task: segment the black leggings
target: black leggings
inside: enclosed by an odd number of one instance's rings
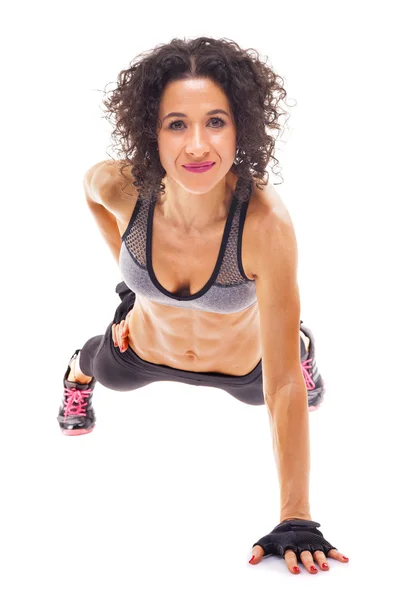
[[[194,372],[177,369],[164,365],[155,364],[141,359],[129,345],[125,352],[121,353],[119,347],[115,347],[112,337],[112,325],[120,323],[135,303],[135,294],[123,283],[117,284],[116,291],[122,300],[115,313],[113,321],[109,324],[104,335],[98,335],[89,339],[82,348],[79,355],[79,367],[85,375],[95,378],[101,385],[116,391],[131,391],[159,381],[174,381],[199,386],[214,387],[224,390],[237,399],[247,404],[254,405],[264,405],[264,401],[261,360],[252,371],[242,376],[235,376],[213,372]]]

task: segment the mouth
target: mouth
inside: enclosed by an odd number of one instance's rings
[[[189,163],[182,165],[185,167],[193,168],[200,167],[205,167],[214,164],[212,161],[205,161],[207,162],[197,163]]]
[[[212,162],[206,162],[204,163],[191,163],[193,164],[182,165],[184,168],[190,171],[195,172],[203,172],[208,170],[216,163]]]

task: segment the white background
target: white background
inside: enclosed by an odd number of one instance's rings
[[[397,31],[393,2],[264,2],[235,6],[232,2],[148,4],[83,1],[78,3],[22,2],[3,11],[2,56],[2,209],[1,230],[2,284],[1,475],[0,596],[7,600],[31,598],[87,600],[109,598],[237,599],[295,595],[299,598],[333,598],[398,589],[397,572],[399,439],[398,340],[399,335],[398,146],[399,141]],[[168,382],[153,384],[132,393],[117,393],[98,385],[94,396],[97,424],[93,434],[76,437],[61,436],[56,418],[63,394],[62,381],[69,357],[92,336],[103,334],[120,300],[114,290],[122,276],[85,203],[82,184],[84,172],[96,162],[111,158],[111,127],[100,110],[104,90],[114,88],[118,73],[138,54],[174,38],[204,36],[232,38],[243,48],[256,48],[283,79],[292,106],[285,136],[275,149],[284,183],[277,187],[293,218],[298,242],[302,319],[315,335],[318,366],[328,386],[324,404],[310,416],[311,454],[311,513],[329,542],[351,559],[347,565],[328,558],[330,573],[291,575],[281,557],[269,557],[254,567],[248,564],[253,544],[279,523],[279,490],[266,407],[244,405],[223,391]],[[282,178],[271,173],[272,182],[280,184]]]

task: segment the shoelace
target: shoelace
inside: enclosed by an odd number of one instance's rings
[[[310,358],[301,363],[303,375],[305,380],[307,390],[310,390],[315,389],[316,385],[307,369],[312,369],[311,358]]]
[[[70,389],[68,388],[64,388],[65,393],[64,406],[64,422],[66,421],[66,417],[70,415],[79,416],[86,416],[86,407],[88,403],[84,401],[86,400],[92,392],[91,387],[86,390],[79,390],[75,388]]]

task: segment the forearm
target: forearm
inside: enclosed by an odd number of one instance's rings
[[[310,452],[309,433],[309,414],[306,387],[302,388],[291,386],[286,386],[280,390],[274,398],[266,401],[269,414],[274,453],[280,485],[280,521],[295,517],[307,519],[311,519],[309,497]]]
[[[119,263],[119,257],[121,246],[121,238],[117,223],[115,216],[102,205],[98,203],[87,201],[88,207],[94,218],[102,236],[109,248],[118,265]]]

